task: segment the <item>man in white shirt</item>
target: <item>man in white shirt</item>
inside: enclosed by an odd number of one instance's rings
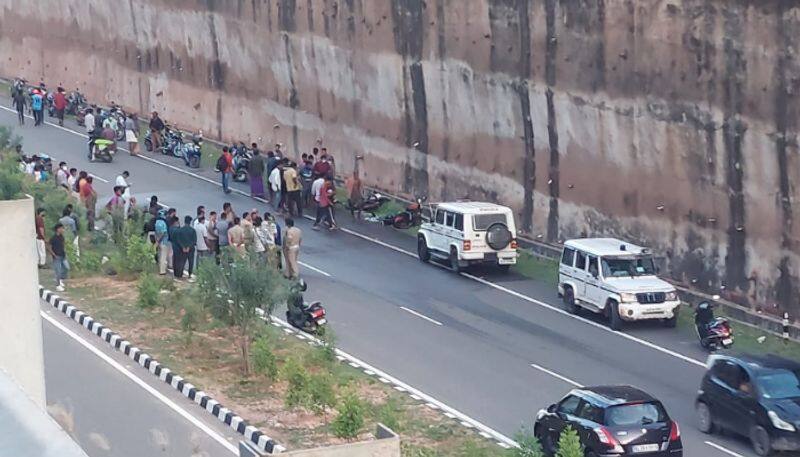
[[[207,242],[208,238],[208,228],[205,219],[205,213],[200,213],[193,223],[193,227],[196,233],[196,250],[198,259],[199,260],[213,254],[210,250]]]
[[[91,139],[93,133],[95,129],[95,117],[91,108],[88,108],[84,118],[84,120],[86,131]]]
[[[67,163],[63,161],[59,163],[59,167],[57,171],[55,176],[57,185],[63,187],[68,188],[68,180],[69,176],[68,169],[66,164]]]
[[[67,185],[68,189],[74,194],[77,194],[75,187],[77,180],[78,172],[76,168],[70,168],[68,176],[67,181]]]
[[[272,202],[274,207],[278,212],[280,209],[281,197],[281,193],[283,190],[281,184],[281,166],[276,166],[270,173],[268,178],[269,184],[274,196]]]
[[[311,193],[315,201],[315,202],[319,203],[320,196],[320,192],[325,181],[324,176],[318,176],[313,182],[311,188]]]
[[[122,174],[116,177],[115,186],[123,188],[122,198],[124,199],[124,214],[127,215],[130,207],[130,199],[131,195],[130,190],[130,186],[127,180],[129,177],[129,171],[123,171]]]

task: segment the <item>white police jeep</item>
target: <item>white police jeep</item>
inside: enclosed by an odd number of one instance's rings
[[[611,329],[620,330],[625,321],[658,319],[673,328],[677,323],[680,301],[674,287],[658,277],[653,257],[648,249],[613,238],[587,238],[570,240],[565,243],[560,262],[558,292],[569,312],[577,313],[581,308],[608,316]]]
[[[518,260],[516,231],[513,213],[510,208],[490,203],[476,202],[455,202],[453,203],[440,203],[434,208],[432,220],[421,225],[418,234],[418,257],[423,262],[427,262],[433,257],[448,261],[452,270],[458,272],[466,266],[479,263],[496,265],[502,270],[506,270]]]

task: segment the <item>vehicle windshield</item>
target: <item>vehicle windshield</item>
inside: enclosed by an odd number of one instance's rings
[[[760,391],[763,397],[769,399],[781,399],[800,398],[800,377],[798,373],[783,369],[776,369],[757,376],[757,383]]]
[[[502,213],[494,213],[492,214],[477,214],[473,216],[473,229],[477,231],[484,231],[488,229],[492,224],[497,223],[502,223],[508,225],[506,215]]]
[[[656,275],[655,266],[652,256],[639,256],[635,257],[602,257],[602,268],[603,276],[607,278],[612,277],[630,277],[648,275]]]
[[[606,425],[611,426],[629,426],[633,425],[637,426],[655,423],[663,423],[668,419],[667,415],[662,406],[658,403],[638,403],[636,404],[629,404],[611,407],[606,412]]]

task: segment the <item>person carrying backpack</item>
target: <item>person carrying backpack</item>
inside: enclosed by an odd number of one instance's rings
[[[224,146],[221,154],[217,160],[216,167],[222,174],[222,184],[223,190],[226,194],[231,192],[229,187],[233,172],[233,157],[227,146]]]

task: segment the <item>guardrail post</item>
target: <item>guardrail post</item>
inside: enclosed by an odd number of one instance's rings
[[[783,316],[782,323],[782,331],[783,341],[786,345],[789,341],[789,313],[785,311]]]

